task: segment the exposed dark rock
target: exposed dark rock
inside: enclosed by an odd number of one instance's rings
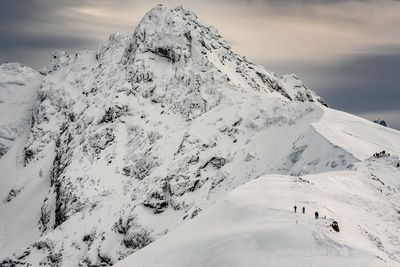
[[[24,161],[25,165],[29,163],[33,158],[34,156],[34,152],[30,149],[24,148]]]
[[[100,265],[101,266],[112,266],[113,264],[113,263],[112,259],[108,256],[103,254],[99,251],[97,255],[99,259]]]
[[[126,219],[120,218],[114,225],[113,229],[118,233],[124,235],[123,243],[127,248],[131,248],[135,251],[153,242],[153,240],[150,236],[150,231],[145,228],[137,223],[136,217],[132,216],[128,216]]]
[[[9,192],[7,196],[4,200],[4,202],[9,202],[13,200],[17,195],[17,194],[21,192],[22,188],[12,188]]]
[[[184,35],[190,43],[192,40],[192,38],[190,32],[191,31],[184,33]]]
[[[233,124],[232,126],[235,127],[241,126],[239,125],[241,124],[243,119],[241,118],[234,123]]]
[[[310,183],[309,180],[305,179],[301,177],[297,177],[296,180],[297,182]]]
[[[197,208],[192,212],[191,217],[191,219],[195,217],[201,212],[201,208]]]
[[[126,166],[124,168],[123,166],[122,173],[122,174],[126,176],[130,176],[131,171],[130,167]]]
[[[376,119],[378,120],[374,120],[373,122],[383,126],[387,127],[387,124],[384,120],[380,119]]]
[[[7,148],[4,144],[0,143],[0,159],[8,150],[8,146]]]
[[[292,151],[289,155],[288,157],[290,161],[294,164],[298,162],[303,152],[306,150],[307,146],[305,145],[297,147],[293,146]]]
[[[221,157],[213,157],[205,163],[201,168],[205,168],[209,165],[210,165],[214,168],[219,169],[225,165],[226,163],[226,159]]]
[[[125,166],[122,171],[125,176],[129,176],[134,177],[140,180],[144,179],[146,177],[150,174],[153,169],[159,165],[158,160],[157,158],[146,157],[142,157],[142,158],[137,159],[132,166]]]
[[[159,192],[155,191],[157,192],[152,192],[149,197],[145,200],[142,202],[143,206],[153,209],[155,214],[157,214],[163,212],[168,206],[168,202],[164,193]]]
[[[23,266],[27,266],[26,263],[26,262],[18,260],[14,260],[9,258],[5,258],[4,260],[0,262],[0,266],[3,267],[12,267]]]
[[[40,265],[48,265],[54,267],[58,267],[62,261],[62,254],[60,251],[56,251],[55,247],[52,241],[47,240],[43,240],[41,241],[35,242],[32,246],[32,247],[42,251],[47,254],[47,256],[41,260]]]
[[[48,229],[47,225],[50,221],[51,212],[52,212],[50,207],[48,205],[49,198],[46,198],[43,203],[41,209],[41,215],[39,221],[39,227],[42,232],[44,232]]]
[[[91,148],[93,148],[96,154],[100,154],[102,150],[103,150],[108,146],[114,141],[115,137],[111,128],[105,128],[101,130],[101,131],[90,136],[88,141],[90,145]]]
[[[174,63],[180,59],[180,55],[176,54],[174,49],[165,47],[157,47],[154,52],[158,55],[166,58],[170,61]]]
[[[97,232],[93,231],[92,232],[83,236],[82,240],[86,243],[89,248],[90,248],[92,244],[96,237],[96,233]]]
[[[266,75],[262,73],[258,72],[255,73],[260,77],[264,84],[266,84],[270,86],[274,90],[278,92],[287,98],[287,99],[292,100],[285,90],[277,83],[273,81]]]
[[[254,158],[255,160],[255,155],[248,153],[245,158],[245,162],[248,162],[253,160]]]
[[[188,161],[187,163],[190,164],[195,164],[199,162],[199,154],[198,154],[191,156]]]
[[[192,192],[196,190],[196,189],[200,187],[200,179],[199,181],[198,179],[194,181],[192,186],[188,188],[188,191]]]
[[[153,240],[150,236],[150,232],[149,232],[142,228],[138,227],[136,228],[130,228],[123,240],[124,245],[128,248],[133,248],[131,249],[137,250],[142,248],[153,242]]]
[[[30,252],[29,250],[25,250],[22,254],[18,255],[16,255],[16,257],[18,260],[22,260],[25,259],[29,254],[30,256]]]

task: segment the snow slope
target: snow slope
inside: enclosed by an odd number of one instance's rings
[[[37,92],[38,98],[33,104],[32,121],[24,121],[28,136],[15,137],[11,148],[0,160],[0,212],[5,215],[0,218],[0,266],[103,266],[112,265],[154,242],[154,246],[171,232],[191,224],[191,219],[206,212],[213,205],[234,189],[261,176],[270,174],[296,176],[341,171],[352,179],[356,168],[368,170],[368,166],[360,164],[375,152],[385,149],[395,155],[399,155],[399,132],[369,122],[348,114],[328,109],[322,99],[309,89],[294,75],[279,77],[234,52],[214,27],[201,23],[193,12],[183,7],[173,9],[157,6],[148,12],[136,28],[132,36],[114,34],[95,51],[83,51],[71,55],[62,51],[54,51],[48,69],[41,71]],[[356,247],[351,238],[343,241],[364,260],[374,251]],[[320,245],[309,238],[309,244],[317,250],[327,249],[325,244]],[[384,246],[393,259],[399,259],[390,246]],[[337,193],[330,183],[320,193],[328,192]],[[386,175],[396,189],[396,176]],[[349,184],[349,191],[358,191],[358,184]],[[306,224],[305,229],[310,233],[319,229]],[[374,234],[374,226],[368,224],[365,229]],[[284,182],[293,179],[280,176]],[[389,235],[396,227],[387,229]],[[398,159],[392,157],[392,165]],[[286,213],[286,207],[279,212]]]
[[[388,153],[391,153],[399,155],[400,147],[400,142],[399,131],[385,127],[350,114],[332,109],[325,109],[323,117],[320,121],[312,124],[316,130],[333,143],[343,148],[357,158],[361,160],[365,159],[371,156],[373,153],[384,150]]]
[[[37,99],[37,93],[42,79],[40,74],[34,70],[16,63],[6,63],[1,65],[0,66],[0,158],[4,155],[12,145],[16,138],[17,138],[23,134],[25,130],[29,129],[33,105]]]
[[[400,217],[398,206],[400,194],[400,169],[393,166],[388,160],[369,160],[356,164],[358,170],[322,173],[317,175],[308,175],[300,177],[277,175],[267,175],[251,181],[237,188],[197,217],[124,260],[115,265],[119,267],[126,266],[281,266],[400,266],[400,231],[398,224]],[[338,222],[340,232],[334,231],[331,225],[334,220]],[[295,203],[299,207],[298,212],[294,214],[292,207]],[[322,217],[317,220],[313,217],[316,210]],[[394,178],[396,187],[386,182]],[[301,214],[302,206],[306,206],[306,214]]]
[[[0,258],[9,255],[18,249],[23,248],[40,238],[41,232],[37,223],[40,219],[40,210],[46,194],[50,186],[47,176],[49,175],[53,163],[54,152],[50,150],[44,160],[35,164],[30,165],[24,168],[23,165],[23,147],[27,138],[23,136],[14,141],[13,147],[7,152],[6,156],[0,159],[0,175],[1,179],[0,194],[0,212],[1,216],[0,225]]]

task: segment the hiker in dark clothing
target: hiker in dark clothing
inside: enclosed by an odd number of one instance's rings
[[[296,204],[293,208],[294,208],[294,211],[296,214],[297,208]]]
[[[388,157],[390,156],[390,154],[386,154],[386,151],[384,150],[382,151],[378,153],[378,152],[374,154],[374,156],[375,158]]]
[[[318,212],[315,212],[315,219],[318,219],[319,217],[319,216]]]
[[[305,213],[305,207],[303,205],[302,212],[304,215]]]

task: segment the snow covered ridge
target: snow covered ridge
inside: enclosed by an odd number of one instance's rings
[[[400,133],[346,113],[325,108],[323,101],[311,91],[294,75],[279,77],[233,52],[214,27],[200,23],[195,14],[182,6],[172,10],[159,5],[146,14],[131,37],[115,33],[96,51],[83,51],[72,55],[59,50],[52,54],[50,65],[39,73],[23,75],[25,80],[32,76],[31,90],[38,99],[33,105],[33,112],[10,144],[0,163],[0,266],[103,266],[112,265],[152,243],[156,246],[158,240],[205,211],[231,191],[249,181],[268,174],[296,176],[346,170],[345,175],[352,175],[357,169],[367,170],[369,165],[362,165],[374,153],[383,149],[395,156],[400,154]],[[381,242],[382,250],[380,263],[400,260],[393,247],[398,240],[392,237],[399,228],[393,227],[388,230]],[[376,237],[380,234],[370,224],[360,229]],[[392,180],[393,199],[397,201],[398,191],[395,175]],[[385,212],[398,219],[396,211],[391,203]],[[373,249],[364,253],[367,259],[378,254]],[[340,227],[346,233],[346,222],[339,220]],[[334,195],[338,189],[330,184],[328,189]],[[349,184],[350,190],[358,190],[358,185]],[[293,199],[283,199],[290,208]],[[11,83],[4,83],[7,91]],[[373,247],[377,243],[368,239]]]
[[[38,89],[41,81],[41,77],[38,72],[33,70],[18,63],[7,63],[0,65],[0,147],[0,158],[7,152],[12,145],[13,141],[21,135],[30,125],[30,119],[33,105],[36,100]]]
[[[175,266],[335,266],[400,266],[399,255],[400,230],[398,224],[400,211],[398,207],[400,183],[400,168],[395,168],[392,162],[400,159],[392,156],[376,160],[371,159],[356,164],[357,170],[324,173],[299,177],[276,175],[263,176],[238,187],[197,217],[124,260],[114,265],[119,267],[128,266]],[[287,203],[296,203],[300,209],[295,213],[290,208]],[[314,211],[319,211],[320,219],[314,219]],[[300,210],[304,205],[305,209],[304,215]]]

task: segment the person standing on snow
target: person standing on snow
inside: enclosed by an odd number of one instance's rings
[[[296,204],[293,208],[294,208],[294,211],[296,214],[297,208]]]
[[[319,217],[319,216],[318,212],[315,212],[315,219],[318,219]]]
[[[302,212],[304,215],[305,213],[305,207],[303,205]]]

